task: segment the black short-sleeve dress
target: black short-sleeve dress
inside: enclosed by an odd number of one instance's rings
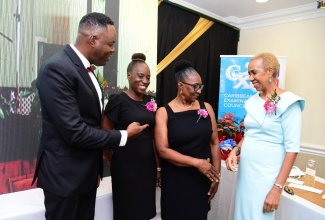
[[[111,120],[115,122],[115,130],[125,130],[130,123],[138,121],[141,125],[149,123],[149,127],[142,132],[140,136],[128,140],[126,146],[119,148],[113,152],[111,171],[113,198],[113,214],[115,220],[148,220],[155,217],[156,213],[155,199],[156,187],[156,172],[157,167],[155,158],[152,135],[153,130],[155,123],[155,112],[148,111],[145,106],[147,102],[151,101],[152,96],[144,95],[143,101],[136,101],[130,98],[125,92],[115,95],[111,95],[105,109],[105,113]]]
[[[161,215],[163,220],[206,220],[210,205],[208,201],[209,196],[207,194],[211,185],[211,181],[194,167],[182,167],[174,165],[166,160],[162,160],[161,185]],[[210,116],[204,118],[202,117],[198,120],[197,110],[191,110],[180,112],[173,112],[169,105],[163,106],[166,107],[168,118],[168,139],[170,148],[182,154],[202,159],[212,158],[211,157],[210,139],[212,134],[212,126]],[[204,103],[200,102],[200,108],[205,109]]]

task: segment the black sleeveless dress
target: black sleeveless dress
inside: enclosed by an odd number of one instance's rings
[[[207,194],[209,190],[211,183],[209,179],[195,168],[193,167],[180,167],[172,164],[165,160],[162,160],[161,206],[161,215],[163,220],[206,220],[210,205],[208,201],[209,196]],[[197,114],[197,110],[190,110],[182,112],[173,112],[169,105],[163,107],[166,107],[168,118],[168,135],[169,147],[182,154],[197,158],[205,159],[209,158],[211,159],[210,138],[212,134],[212,125],[210,115],[206,118],[201,117],[197,123],[199,115]],[[205,109],[204,103],[200,102],[200,108]]]
[[[151,100],[151,96],[144,95],[143,101],[135,101],[123,92],[117,95],[111,95],[108,103],[105,109],[105,113],[110,119],[116,123],[115,129],[120,130],[125,130],[130,123],[135,121],[141,124],[149,124],[149,127],[142,132],[140,136],[128,140],[126,146],[119,148],[113,152],[111,171],[113,199],[113,212],[114,220],[148,220],[156,216],[155,194],[156,192],[156,172],[157,167],[156,162],[153,145],[152,133],[155,123],[155,112],[149,112],[144,105]]]

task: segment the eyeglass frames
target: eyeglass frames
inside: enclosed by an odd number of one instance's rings
[[[195,84],[191,84],[184,82],[182,82],[182,83],[192,86],[195,92],[199,91],[197,90],[202,90],[204,87],[203,83],[202,85]]]

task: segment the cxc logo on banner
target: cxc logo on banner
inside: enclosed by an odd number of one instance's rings
[[[255,94],[256,92],[255,88],[249,80],[248,69],[248,65],[252,56],[230,56],[221,56],[220,81],[219,97],[218,114],[218,119],[220,119],[224,113],[233,113],[239,121],[247,114],[244,108],[244,104],[248,98]],[[280,70],[278,76],[277,83],[280,88],[284,88],[285,75],[286,65],[286,57],[282,57],[276,56],[280,64]]]
[[[325,9],[325,2],[323,1],[317,1],[317,9]]]

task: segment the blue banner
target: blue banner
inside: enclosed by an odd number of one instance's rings
[[[229,113],[233,113],[239,121],[247,114],[244,108],[244,103],[248,98],[256,93],[254,86],[250,83],[249,78],[247,71],[248,66],[251,56],[221,56],[220,81],[219,97],[218,120],[225,114]]]
[[[244,108],[244,104],[247,99],[256,93],[255,88],[249,80],[248,69],[248,65],[252,56],[248,55],[244,56],[238,55],[225,55],[221,56],[220,80],[219,99],[218,118],[219,119],[224,115],[230,113],[234,114],[237,121],[241,121],[246,114],[246,110]],[[276,56],[280,65],[280,67],[276,83],[280,88],[284,89],[287,57],[281,56]]]

